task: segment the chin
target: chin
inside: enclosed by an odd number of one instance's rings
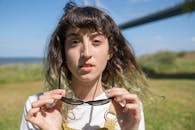
[[[81,77],[80,78],[81,81],[89,82],[93,80],[93,78],[89,77],[85,77],[87,76],[83,77],[84,76]]]
[[[88,82],[90,82],[98,78],[96,76],[88,75],[83,75],[79,77],[81,81]]]

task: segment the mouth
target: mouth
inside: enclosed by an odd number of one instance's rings
[[[85,63],[87,64],[83,64],[79,66],[80,69],[85,72],[89,72],[92,71],[92,70],[94,66],[93,64],[89,64]]]
[[[80,68],[85,67],[93,67],[94,65],[90,63],[84,63],[79,65]]]

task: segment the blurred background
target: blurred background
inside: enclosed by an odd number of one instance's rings
[[[194,103],[195,83],[195,15],[194,11],[195,7],[194,0],[72,0],[79,5],[83,5],[96,6],[109,14],[120,28],[125,37],[131,44],[134,50],[138,62],[144,71],[149,81],[150,89],[158,95],[164,96],[165,100],[149,104],[144,104],[145,117],[147,130],[190,130],[195,129],[195,107]],[[68,0],[0,0],[0,88],[0,130],[15,130],[19,129],[21,117],[23,110],[23,106],[28,96],[39,92],[44,91],[44,80],[43,59],[46,52],[45,48],[47,47],[49,39],[63,13],[63,8]]]

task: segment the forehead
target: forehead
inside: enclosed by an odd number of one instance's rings
[[[104,34],[100,31],[94,30],[96,29],[84,28],[74,28],[72,27],[68,29],[66,33],[66,36],[69,36],[73,34],[76,35],[87,35],[85,34],[90,35],[102,35]]]

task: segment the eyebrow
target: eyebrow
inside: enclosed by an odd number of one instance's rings
[[[92,33],[91,34],[90,36],[105,36],[101,33],[96,32]]]
[[[79,33],[76,33],[72,32],[67,34],[66,33],[66,37],[73,36],[79,36]]]
[[[73,36],[80,36],[82,34],[78,32],[79,33],[75,32],[77,33],[73,32],[69,32],[71,33],[67,33],[66,36],[66,37]],[[105,36],[101,33],[97,32],[93,32],[92,34],[91,32],[89,36]]]

